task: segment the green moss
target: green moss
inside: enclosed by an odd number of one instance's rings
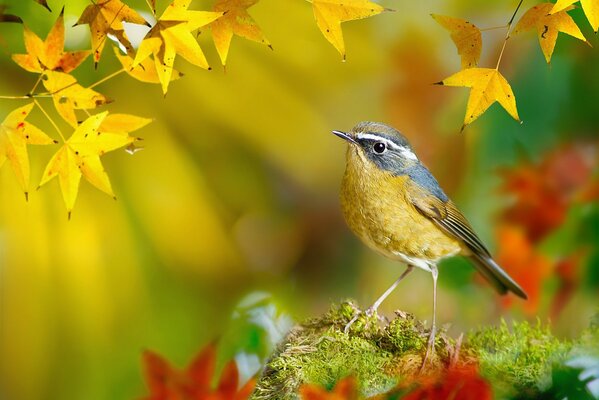
[[[542,324],[514,323],[509,327],[504,321],[497,327],[483,328],[467,335],[462,343],[451,338],[442,330],[436,334],[435,355],[428,360],[425,370],[421,369],[430,331],[410,314],[397,311],[394,319],[387,323],[381,322],[377,316],[360,315],[347,334],[343,329],[358,311],[350,301],[334,306],[322,317],[311,319],[293,328],[271,357],[251,398],[256,400],[275,399],[297,399],[297,391],[302,384],[311,383],[330,388],[339,380],[351,375],[356,376],[362,395],[369,396],[385,392],[399,384],[405,388],[421,377],[420,374],[436,373],[445,369],[452,363],[466,364],[478,362],[482,376],[486,377],[495,389],[498,398],[514,397],[521,398],[536,398],[550,386],[552,368],[573,354],[573,343],[556,339]],[[594,324],[580,339],[574,342],[577,348],[586,349],[594,345],[599,337],[599,328]]]
[[[358,380],[362,394],[369,396],[387,391],[396,385],[400,380],[419,374],[429,334],[428,330],[410,314],[398,313],[395,319],[388,325],[381,327],[378,317],[361,314],[346,335],[343,329],[358,311],[350,301],[333,307],[322,317],[309,320],[294,328],[279,347],[268,363],[251,399],[295,399],[298,388],[304,383],[312,383],[331,388],[338,380],[353,374]],[[453,343],[441,331],[436,342],[438,355],[434,357],[429,368],[438,368],[448,363],[450,351],[445,348]]]
[[[465,347],[474,357],[478,358],[482,374],[491,381],[499,393],[504,396],[517,393],[521,396],[531,396],[548,387],[551,383],[551,373],[553,364],[561,361],[566,357],[572,346],[569,341],[560,341],[551,334],[548,327],[544,327],[539,323],[532,325],[526,322],[513,323],[511,329],[504,320],[499,327],[487,327],[469,335]]]

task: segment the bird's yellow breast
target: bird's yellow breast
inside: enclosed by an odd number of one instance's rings
[[[352,231],[364,241],[369,247],[390,258],[404,260],[403,256],[433,261],[458,253],[461,249],[459,242],[448,236],[430,220],[417,211],[406,196],[405,191],[408,176],[395,176],[378,168],[373,164],[364,159],[351,145],[348,151],[348,161],[341,188],[341,201],[343,214]]]

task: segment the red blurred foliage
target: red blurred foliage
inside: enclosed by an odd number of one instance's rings
[[[497,260],[515,280],[521,284],[529,296],[529,301],[523,304],[525,312],[532,315],[538,308],[542,285],[553,270],[561,283],[551,305],[551,316],[555,318],[567,303],[577,288],[580,277],[578,272],[583,256],[563,254],[563,259],[554,264],[536,250],[535,246],[547,236],[563,224],[569,209],[573,204],[594,201],[599,198],[599,179],[597,179],[597,145],[588,143],[576,143],[565,145],[550,153],[537,165],[528,162],[510,170],[501,171],[504,181],[500,191],[511,195],[514,201],[502,214],[503,225],[497,230],[499,252]],[[502,301],[505,306],[512,304],[512,299],[507,297]]]
[[[492,390],[490,385],[485,379],[480,376],[477,365],[464,365],[452,367],[439,377],[430,377],[423,380],[419,386],[401,399],[408,400],[445,400],[449,399],[472,400],[489,400],[493,398]]]
[[[303,400],[353,400],[358,399],[358,394],[357,385],[355,379],[350,376],[339,381],[331,392],[329,392],[317,385],[309,384],[303,384],[299,390],[300,398]]]
[[[538,308],[542,286],[545,279],[550,275],[551,269],[551,261],[546,257],[537,251],[524,230],[519,226],[505,224],[499,227],[497,231],[499,250],[496,256],[496,260],[506,271],[511,276],[519,283],[528,295],[528,301],[523,303],[524,311],[530,314],[534,314]],[[506,296],[501,299],[504,306],[509,306],[512,302],[514,298],[511,296]]]
[[[592,188],[597,186],[597,180],[591,180],[596,164],[595,154],[596,148],[587,144],[569,144],[551,153],[538,165],[527,163],[510,170],[505,170],[501,172],[504,181],[500,191],[514,196],[514,203],[503,212],[502,219],[522,227],[526,230],[527,236],[534,244],[563,223],[569,206]],[[592,195],[591,191],[586,196]]]
[[[559,278],[559,287],[551,302],[550,315],[551,318],[557,318],[575,291],[580,280],[580,272],[579,265],[584,256],[581,252],[558,261],[555,267],[555,272]]]
[[[216,352],[214,345],[209,345],[193,360],[189,367],[183,370],[175,369],[159,355],[150,351],[144,351],[143,360],[145,367],[145,374],[150,394],[142,399],[149,400],[246,400],[254,389],[255,381],[251,380],[238,390],[239,380],[237,366],[233,360],[225,366],[216,389],[212,387],[211,383],[215,368]]]

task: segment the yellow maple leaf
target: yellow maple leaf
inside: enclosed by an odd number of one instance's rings
[[[497,101],[515,120],[519,121],[515,98],[511,87],[507,81],[497,69],[483,68],[467,68],[445,79],[437,84],[448,86],[470,87],[471,90],[467,105],[466,113],[464,121],[464,126],[471,123],[487,110],[490,105]]]
[[[473,24],[463,19],[446,16],[431,14],[432,18],[450,32],[451,38],[457,48],[458,53],[461,57],[461,65],[462,69],[474,67],[478,65],[482,49],[482,38],[481,31]]]
[[[173,71],[173,66],[176,55],[180,55],[192,64],[208,69],[209,65],[197,41],[191,32],[212,22],[223,15],[223,12],[196,11],[187,10],[191,0],[174,0],[166,9],[155,25],[147,34],[140,45],[133,63],[132,67],[136,67],[149,56],[153,55],[158,75],[164,93],[166,95]]]
[[[581,5],[588,20],[594,31],[597,33],[599,29],[599,0],[580,0]],[[565,9],[578,1],[579,0],[557,0],[550,12],[550,14],[556,13]]]
[[[541,3],[532,7],[521,17],[514,30],[514,34],[516,34],[533,29],[537,30],[538,37],[541,48],[547,62],[549,64],[553,53],[559,32],[563,32],[583,41],[586,41],[585,37],[567,11],[574,7],[567,7],[556,13],[550,14],[553,7],[553,3]]]
[[[75,109],[84,109],[86,110],[93,109],[101,105],[111,102],[107,97],[91,89],[82,87],[72,75],[56,71],[46,71],[42,76],[42,81],[44,86],[52,96],[54,104],[58,113],[72,126],[76,128],[78,121],[75,113]]]
[[[213,40],[223,66],[225,65],[233,35],[237,35],[253,41],[265,44],[272,49],[270,43],[254,20],[249,14],[247,9],[255,4],[260,0],[217,0],[213,7],[213,11],[225,13],[224,15],[210,24],[211,27]]]
[[[28,71],[38,73],[48,70],[53,70],[62,71],[67,73],[73,70],[90,55],[90,51],[86,51],[64,52],[65,31],[64,26],[64,7],[63,10],[53,26],[45,40],[43,41],[33,32],[26,26],[24,26],[24,40],[27,54],[15,54],[11,57],[19,66]]]
[[[30,175],[30,170],[28,154],[26,145],[31,144],[43,145],[57,143],[49,137],[41,130],[25,120],[34,106],[34,102],[14,110],[9,113],[0,125],[0,168],[8,158],[19,183],[23,189],[27,198]]]
[[[118,48],[114,47],[115,54],[127,74],[140,81],[148,83],[160,83],[158,73],[154,61],[149,58],[147,58],[140,62],[137,66],[133,67],[133,58],[127,54],[122,54]],[[183,74],[177,70],[173,69],[171,77],[171,81],[181,78]]]
[[[367,0],[306,0],[312,2],[313,10],[317,25],[327,40],[335,47],[345,60],[346,56],[345,47],[341,27],[341,23],[347,21],[361,19],[376,15],[384,11],[390,11],[377,4]]]
[[[133,54],[133,48],[126,34],[122,23],[126,22],[150,26],[148,22],[134,10],[126,5],[120,0],[99,0],[87,6],[75,25],[85,24],[89,24],[90,30],[94,61],[97,65],[100,59],[108,34],[115,36],[119,42],[123,45],[129,54]]]
[[[62,194],[69,216],[76,200],[81,176],[102,191],[113,197],[114,195],[110,182],[101,162],[100,157],[106,153],[128,145],[138,139],[130,136],[129,132],[140,128],[149,123],[149,119],[123,114],[108,115],[107,111],[89,117],[78,126],[70,137],[48,162],[39,185],[41,187],[49,181],[58,176]]]

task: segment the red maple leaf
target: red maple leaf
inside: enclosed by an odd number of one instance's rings
[[[580,279],[580,264],[585,255],[579,252],[557,262],[555,266],[555,272],[559,280],[559,287],[551,302],[550,315],[552,319],[556,319],[575,292],[578,286]]]
[[[251,380],[238,390],[239,377],[237,368],[234,361],[229,362],[225,367],[221,375],[218,385],[214,388],[211,383],[215,368],[216,351],[213,345],[209,345],[192,361],[188,368],[182,370],[174,369],[162,356],[150,351],[145,351],[143,355],[146,379],[150,393],[144,400],[246,400],[254,389],[255,381]]]
[[[597,165],[595,157],[596,149],[588,144],[578,143],[562,147],[551,153],[539,164],[526,163],[510,170],[500,172],[504,180],[500,190],[513,196],[514,203],[504,211],[502,216],[505,221],[522,226],[531,240],[536,243],[564,222],[568,208],[575,200],[591,197],[593,192],[592,187],[597,185],[596,181],[590,180]]]
[[[542,285],[546,278],[550,275],[552,263],[548,258],[538,252],[529,238],[521,227],[513,225],[504,224],[498,228],[497,233],[499,250],[496,259],[499,265],[503,267],[507,273],[517,281],[528,295],[528,301],[521,303],[526,313],[534,314],[538,309]],[[502,304],[507,307],[513,302],[513,296],[506,296],[502,298]]]
[[[357,384],[354,378],[350,376],[339,381],[331,392],[327,391],[323,388],[317,385],[311,384],[303,384],[299,390],[301,400],[354,400],[358,398]]]
[[[477,365],[462,365],[450,368],[445,373],[440,376],[434,377],[429,377],[422,380],[418,387],[402,398],[405,400],[445,400],[449,399],[472,400],[489,400],[493,398],[492,390],[490,385],[485,379],[480,376]]]

